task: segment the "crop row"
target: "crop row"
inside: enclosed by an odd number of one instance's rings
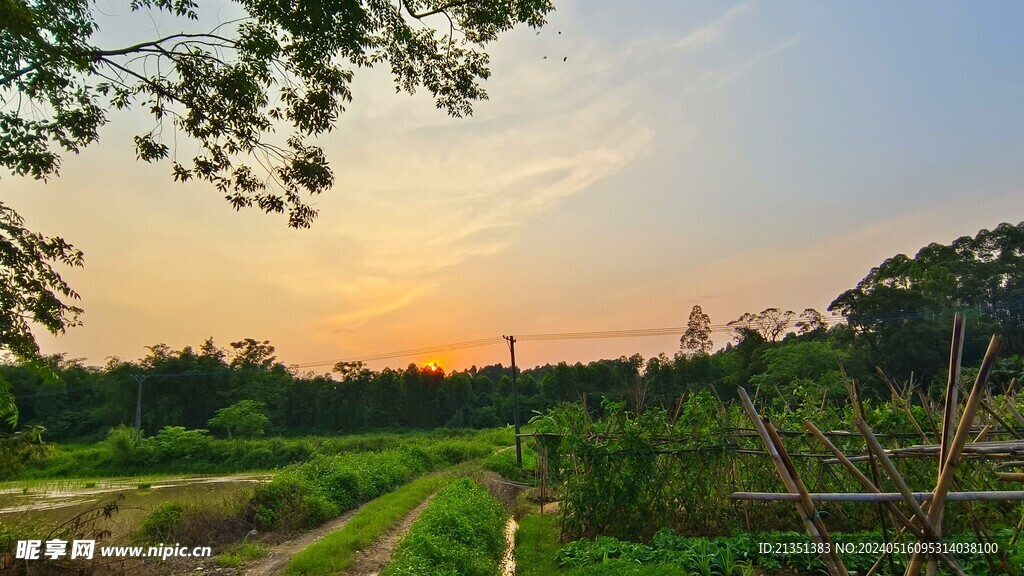
[[[448,575],[471,576],[496,576],[505,547],[504,530],[506,515],[503,506],[490,495],[486,489],[469,479],[461,478],[440,491],[396,549],[391,562],[382,572],[382,576],[431,576]]]

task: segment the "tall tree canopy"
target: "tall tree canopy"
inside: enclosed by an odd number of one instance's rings
[[[706,354],[710,353],[713,347],[713,342],[711,338],[711,323],[710,318],[702,309],[700,305],[694,305],[689,316],[687,327],[680,341],[680,346],[681,350],[694,354]]]
[[[871,270],[855,288],[846,291],[833,301],[828,310],[845,315],[849,325],[858,331],[892,369],[925,371],[941,368],[944,357],[948,357],[948,320],[954,310],[966,310],[968,321],[975,325],[967,333],[979,337],[979,342],[967,341],[967,361],[981,353],[989,335],[997,329],[1005,336],[1007,353],[1020,352],[1024,347],[1024,222],[1016,225],[1004,223],[991,230],[982,230],[974,237],[964,236],[947,245],[933,243],[924,247],[912,258],[904,254],[893,256]],[[921,358],[927,356],[925,349],[934,350],[932,362],[905,367],[901,358]]]

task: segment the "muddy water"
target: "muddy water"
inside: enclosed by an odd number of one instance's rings
[[[159,504],[172,500],[192,501],[211,506],[226,505],[234,500],[247,497],[257,482],[269,480],[271,474],[207,477],[167,478],[141,480],[127,478],[92,481],[70,480],[57,480],[49,482],[11,483],[0,487],[0,523],[33,525],[43,529],[56,527],[79,514],[113,501],[118,501],[118,511],[105,524],[115,534],[125,534],[135,529],[143,518]]]

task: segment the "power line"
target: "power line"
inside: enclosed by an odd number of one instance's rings
[[[515,336],[518,341],[558,341],[670,336],[682,335],[688,326],[671,326],[671,327],[575,332],[525,334]],[[331,366],[340,362],[367,362],[441,352],[490,346],[503,342],[502,336],[493,337],[441,345],[344,358],[336,360],[305,363],[295,365],[300,368]],[[821,316],[817,319],[824,325],[828,326],[851,322],[862,324],[874,322],[887,322],[928,318],[965,308],[960,307],[934,310],[908,312],[904,311],[872,315],[853,315],[846,317],[838,315]],[[1000,312],[1016,312],[1024,310],[1024,299],[1003,302],[998,305],[972,308],[977,311],[989,314]],[[743,324],[711,324],[710,331],[714,333],[729,333]],[[783,324],[783,328],[790,328],[798,323],[799,319],[791,319]],[[752,327],[758,327],[756,321]]]
[[[484,347],[502,343],[503,339],[499,336],[493,337],[425,347],[360,356],[356,356],[329,361],[320,361],[295,365],[300,368],[306,368],[330,366],[343,362],[362,362],[398,358],[410,356],[457,350]]]

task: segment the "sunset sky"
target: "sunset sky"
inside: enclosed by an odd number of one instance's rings
[[[169,163],[136,163],[131,137],[152,125],[146,114],[114,113],[96,145],[64,160],[60,177],[44,183],[2,175],[0,199],[22,213],[31,229],[63,237],[86,253],[86,266],[64,274],[81,296],[84,325],[56,338],[39,332],[42,349],[101,364],[108,355],[135,360],[152,344],[197,345],[211,335],[220,346],[248,337],[271,340],[284,363],[307,364],[502,335],[680,326],[698,303],[717,325],[768,307],[821,309],[890,255],[1024,218],[1024,3],[914,2],[624,2],[612,0],[556,1],[557,10],[539,35],[527,28],[509,33],[491,47],[490,97],[470,119],[449,119],[426,94],[396,94],[386,70],[356,71],[353,100],[337,129],[321,141],[337,177],[335,189],[312,201],[321,213],[310,230],[290,230],[282,217],[233,210],[207,183],[172,183]],[[676,351],[679,336],[640,339],[522,343],[516,350],[520,366]],[[128,14],[127,2],[99,1],[102,46],[120,45],[155,25],[171,33],[174,23]],[[447,370],[508,361],[507,348],[495,346],[373,362],[371,368],[436,361]],[[202,8],[204,22],[230,18],[230,8]]]

